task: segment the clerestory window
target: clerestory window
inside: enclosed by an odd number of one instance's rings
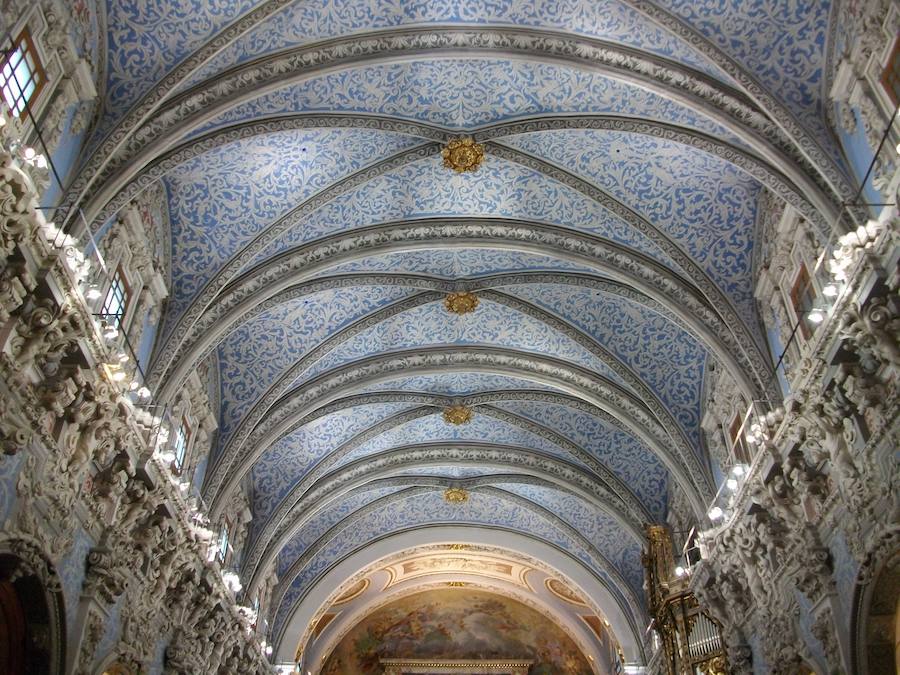
[[[227,519],[223,519],[219,535],[217,557],[220,563],[224,565],[227,557],[229,542],[229,524]]]
[[[130,289],[120,265],[116,270],[105,298],[102,308],[101,313],[108,324],[116,328],[121,328],[130,299]]]
[[[14,42],[4,53],[3,64],[0,70],[0,84],[5,102],[14,115],[19,116],[26,110],[26,106],[34,100],[39,94],[46,82],[46,74],[36,50],[30,33],[27,28],[22,31]]]
[[[176,432],[174,440],[174,469],[177,474],[181,474],[183,469],[190,440],[191,431],[186,420],[183,419]]]

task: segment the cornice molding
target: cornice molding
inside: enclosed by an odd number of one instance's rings
[[[143,167],[173,147],[182,138],[223,111],[270,91],[305,80],[327,70],[425,55],[439,57],[458,53],[508,56],[569,65],[599,71],[697,109],[740,136],[772,165],[779,166],[786,155],[799,163],[827,194],[835,184],[839,196],[851,190],[836,163],[810,140],[799,153],[792,139],[742,94],[715,79],[665,59],[610,42],[533,29],[470,27],[434,27],[397,29],[338,38],[280,52],[238,66],[168,100],[156,109],[161,96],[153,93],[147,97],[153,104],[138,106],[147,112],[128,116],[132,124],[121,124],[98,148],[72,186],[63,207],[82,206],[89,223],[124,183],[132,179]]]

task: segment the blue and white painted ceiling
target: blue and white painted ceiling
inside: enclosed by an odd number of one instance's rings
[[[272,609],[273,640],[290,656],[300,639],[289,620],[328,570],[360,550],[404,532],[442,525],[509,531],[550,547],[607,586],[627,659],[640,662],[645,621],[640,562],[643,523],[664,521],[670,496],[678,490],[699,514],[715,487],[700,431],[705,370],[712,358],[730,370],[749,398],[765,397],[773,365],[753,300],[753,265],[763,192],[788,202],[815,223],[826,223],[849,190],[845,163],[823,115],[830,42],[829,2],[691,0],[220,0],[109,0],[99,19],[106,24],[104,108],[68,197],[97,225],[150,186],[163,186],[171,233],[171,293],[149,368],[159,397],[170,396],[203,358],[215,357],[220,387],[219,431],[202,490],[217,515],[234,489],[250,490],[254,515],[240,573],[251,588],[271,564],[278,570],[280,605]],[[442,145],[463,134],[485,145],[485,159],[477,171],[458,174],[442,165]],[[479,297],[476,311],[457,315],[444,308],[446,294],[463,290]],[[475,411],[470,423],[454,427],[440,416],[446,407],[460,403]],[[455,506],[442,499],[449,486],[464,486],[471,499]]]

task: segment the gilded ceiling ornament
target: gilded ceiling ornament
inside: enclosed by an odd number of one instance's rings
[[[443,418],[446,423],[456,425],[465,424],[472,420],[473,414],[472,409],[464,405],[454,405],[445,409],[443,413]]]
[[[447,582],[447,586],[450,587],[465,587],[466,583],[465,582],[457,581],[449,581],[451,582]]]
[[[473,293],[466,290],[461,292],[453,292],[449,293],[444,302],[445,307],[449,312],[461,315],[472,312],[476,309],[479,303],[479,298]]]
[[[449,141],[447,145],[442,151],[442,155],[445,167],[450,168],[459,173],[476,171],[484,160],[484,148],[482,144],[476,143],[472,137],[460,137]]]
[[[453,487],[447,489],[444,493],[444,497],[447,502],[453,504],[461,504],[468,501],[468,492],[461,488]]]

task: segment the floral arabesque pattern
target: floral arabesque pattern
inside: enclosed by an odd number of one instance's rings
[[[327,541],[321,542],[322,548],[317,555],[305,564],[295,578],[285,577],[280,585],[284,591],[273,621],[273,634],[279,637],[284,625],[296,603],[318,578],[337,560],[380,536],[419,525],[439,523],[465,524],[508,527],[558,546],[595,571],[598,576],[605,581],[613,594],[617,594],[616,587],[605,570],[598,567],[598,562],[592,553],[547,518],[515,502],[494,494],[470,493],[469,501],[449,509],[441,491],[431,491],[391,502],[371,510],[349,526],[344,527]]]
[[[285,87],[228,110],[194,132],[198,134],[229,124],[263,116],[296,112],[332,112],[377,114],[432,123],[445,128],[465,130],[495,122],[537,115],[571,113],[614,113],[627,108],[636,116],[669,122],[736,141],[735,137],[720,125],[682,105],[650,92],[589,71],[553,64],[493,58],[435,58],[429,60],[392,64],[365,65],[332,73]]]
[[[700,390],[707,353],[696,338],[665,317],[629,301],[598,291],[551,285],[529,285],[509,287],[508,292],[545,308],[565,318],[592,336],[628,365],[655,391],[662,401],[672,412],[697,448],[699,434],[700,410]]]
[[[365,28],[397,28],[405,25],[438,24],[499,24],[567,31],[591,37],[617,41],[661,55],[676,58],[714,76],[725,78],[716,67],[665,31],[642,20],[639,13],[625,3],[612,0],[537,0],[524,4],[508,0],[452,0],[448,2],[435,2],[431,0],[370,0],[364,3],[353,0],[318,0],[314,2],[294,3],[243,37],[202,68],[189,81],[196,83],[233,65],[279,50]]]
[[[272,444],[253,466],[252,475],[254,497],[253,510],[255,523],[262,527],[279,503],[307,470],[333,450],[370,426],[376,421],[388,417],[414,406],[406,403],[380,403],[358,406],[327,415],[313,421]]]
[[[536,171],[498,157],[489,157],[477,173],[448,175],[440,157],[434,156],[394,169],[335,199],[268,246],[253,262],[258,263],[276,254],[327,234],[388,222],[442,216],[499,217],[549,223],[568,227],[630,245],[651,257],[671,266],[667,258],[651,241],[588,197]]]
[[[544,452],[582,466],[580,462],[559,446],[526,430],[484,414],[479,414],[477,410],[472,420],[464,425],[448,425],[437,411],[434,415],[422,418],[403,424],[368,441],[342,459],[337,466],[343,466],[368,455],[407,445],[448,441],[463,441],[500,444],[532,449]]]
[[[312,379],[317,375],[371,354],[440,344],[473,345],[486,345],[535,352],[582,366],[622,384],[620,380],[605,364],[583,347],[559,332],[548,330],[547,325],[537,319],[489,301],[481,301],[475,314],[460,316],[447,312],[441,301],[421,306],[390,318],[358,335],[315,364],[298,383]]]
[[[265,392],[287,368],[329,336],[347,325],[379,308],[414,293],[413,289],[395,286],[362,286],[327,290],[313,294],[269,310],[238,327],[218,347],[222,398],[222,410],[220,424],[220,442],[224,443],[239,423],[243,415]]]
[[[396,134],[364,130],[331,129],[320,131],[280,132],[237,141],[215,149],[187,161],[163,179],[168,191],[173,243],[173,296],[166,323],[169,328],[194,296],[229,258],[274,220],[337,179],[379,159],[416,144],[417,140]]]
[[[512,400],[496,402],[496,406],[549,427],[574,442],[601,461],[625,482],[649,511],[661,520],[665,517],[668,486],[668,472],[659,460],[642,442],[623,430],[617,429],[593,415],[559,404],[541,402]]]
[[[723,159],[671,141],[636,134],[606,131],[570,130],[533,133],[504,139],[506,144],[555,163],[599,186],[636,210],[678,244],[698,263],[732,301],[748,325],[754,326],[757,322],[751,277],[751,254],[755,238],[756,206],[760,192],[759,183]]]

